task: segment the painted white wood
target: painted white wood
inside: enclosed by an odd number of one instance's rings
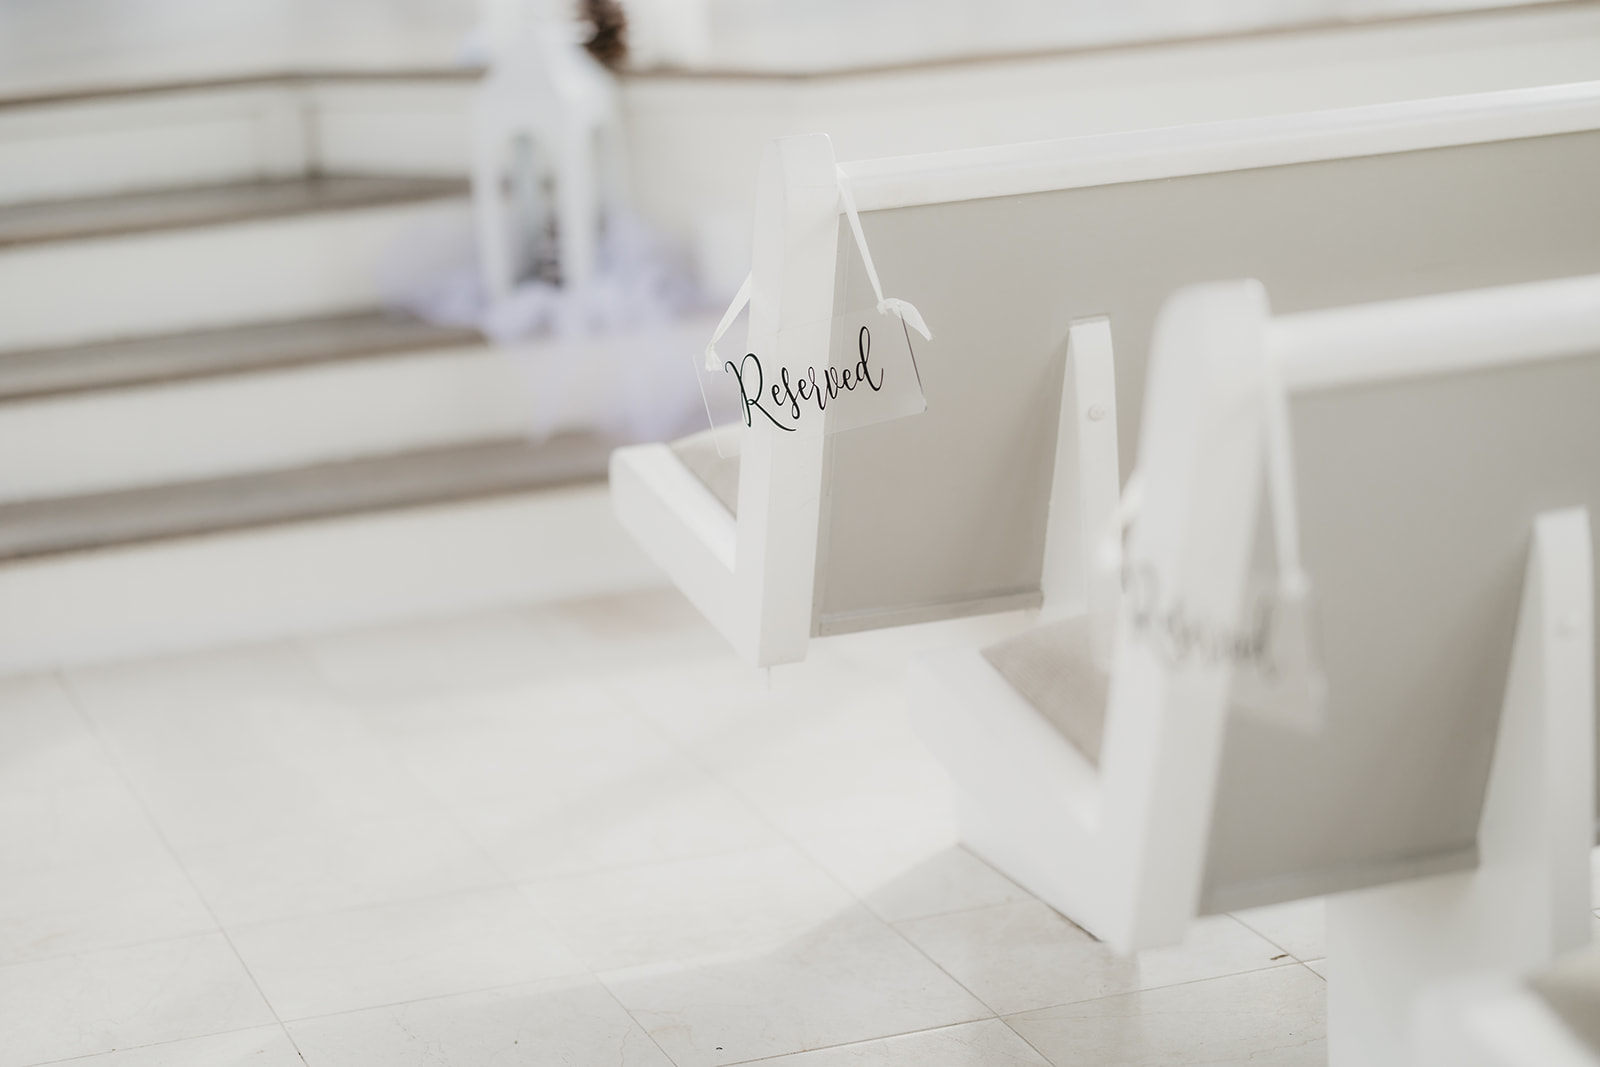
[[[841,160],[859,160],[1080,136],[1600,79],[1600,55],[1592,44],[1600,32],[1600,4],[1557,4],[1395,23],[1373,23],[1290,33],[1193,41],[885,71],[787,79],[645,76],[624,78],[622,89],[633,169],[650,180],[634,185],[638,204],[647,216],[685,241],[693,241],[704,223],[747,232],[753,211],[750,181],[768,140],[827,130]],[[745,270],[741,264],[725,291],[730,294]]]
[[[1411,151],[1594,129],[1600,122],[1600,81],[1211,123],[866,161],[843,164],[863,211],[1139,181]]]
[[[1100,920],[1108,906],[1102,809],[1106,795],[1099,772],[972,648],[919,657],[909,671],[907,701],[919,736],[951,774],[963,843],[1041,899],[1100,937],[1110,931]]]
[[[700,71],[708,67],[802,76],[844,68],[1066,48],[1080,49],[1164,39],[1267,31],[1272,36],[1297,27],[1386,28],[1390,19],[1485,6],[1481,0],[1304,0],[1199,6],[1180,0],[1114,6],[1040,5],[1033,0],[948,4],[931,9],[915,0],[824,0],[804,5],[768,3],[710,4],[705,0],[636,0],[629,8],[642,64]],[[224,9],[203,0],[146,0],[133,9],[117,0],[53,0],[43,4],[13,3],[0,10],[0,93],[51,91],[97,84],[133,84],[274,70],[325,69],[343,70],[441,68],[496,41],[496,19],[472,0],[413,0],[400,6],[385,0],[345,0],[337,5],[293,4],[277,0],[233,0]],[[854,33],[841,35],[838,20],[847,15]],[[541,11],[563,11],[567,5],[541,2]]]
[[[913,666],[909,700],[918,733],[952,775],[964,839],[969,846],[1077,923],[1123,952],[1179,941],[1199,899],[1210,807],[1224,731],[1231,669],[1226,662],[1168,669],[1148,642],[1136,639],[1128,611],[1120,612],[1100,764],[1097,771],[975,651],[921,657]],[[1260,476],[1260,367],[1266,304],[1254,283],[1208,286],[1174,297],[1158,324],[1139,452],[1147,500],[1129,538],[1128,559],[1164,576],[1173,602],[1188,605],[1192,615],[1228,629],[1237,622]]]
[[[1535,137],[1600,127],[1600,82],[1332,111],[868,161],[841,166],[863,208],[887,209],[1210,173],[1247,172],[1258,168]],[[747,641],[740,627],[756,626],[764,664],[803,658],[805,643],[799,620],[815,623],[816,531],[797,532],[818,514],[810,487],[821,497],[820,448],[806,447],[804,431],[782,442],[760,421],[749,432],[741,467],[739,569],[751,564],[770,577],[750,586],[748,620],[717,619],[718,626],[737,645]],[[803,190],[817,198],[809,244],[793,237],[781,268],[770,256],[780,245],[771,190],[779,187],[764,174],[756,237],[756,283],[752,298],[751,348],[761,352],[785,351],[780,362],[799,371],[826,349],[830,306],[820,291],[834,280],[838,201],[820,158],[810,176],[790,175],[789,196],[797,203]],[[1062,580],[1061,556],[1076,557],[1082,550],[1061,540],[1050,563],[1046,593],[1063,606],[1076,594]],[[746,510],[752,500],[764,507],[781,496],[789,501],[782,522]],[[777,333],[762,324],[782,300],[785,328]],[[799,153],[810,138],[775,141],[780,152]],[[803,316],[789,317],[798,300],[808,309]]]
[[[471,102],[478,80],[411,80],[397,78],[366,81],[313,81],[306,93],[316,156],[324,173],[405,175],[423,177],[467,177],[471,168]]]
[[[745,433],[741,449],[737,562],[740,575],[738,615],[732,627],[753,631],[756,666],[802,660],[811,630],[825,440],[820,422],[802,423],[789,432],[758,419]],[[763,164],[758,190],[748,342],[751,351],[772,354],[771,366],[788,368],[797,380],[804,368],[826,358],[831,339],[840,210],[835,155],[825,134],[774,142]]]
[[[153,485],[525,434],[533,425],[532,396],[508,357],[482,345],[469,349],[405,354],[12,403],[0,407],[0,501],[60,496]]]
[[[665,580],[612,519],[604,486],[592,485],[443,506],[373,514],[20,562],[0,568],[0,672],[22,672],[81,662],[137,657],[492,606],[558,600],[659,585]]]
[[[815,0],[803,6],[755,2],[717,7],[711,62],[803,75],[861,65],[882,65],[1061,48],[1080,48],[1231,34],[1272,33],[1308,26],[1317,28],[1484,6],[1471,0],[1267,0],[1198,5],[1182,0],[1152,0],[1134,5],[1039,4],[1026,0],[994,0],[988,3],[948,3],[932,7],[914,0]],[[842,18],[849,18],[850,34],[839,32]]]
[[[736,617],[740,594],[736,571],[737,533],[732,515],[665,445],[648,445],[614,450],[610,466],[609,491],[616,519],[692,604],[723,633],[740,655],[755,660],[754,631],[727,625]],[[642,538],[639,530],[655,530],[655,536]]]
[[[378,269],[401,236],[418,226],[460,226],[468,209],[464,200],[444,200],[320,213],[226,225],[0,249],[0,349],[79,343],[121,336],[149,334],[366,309],[382,304]]]
[[[346,81],[287,78],[255,84],[182,89],[0,107],[0,150],[8,164],[0,170],[0,205],[153,189],[304,176],[312,172],[464,177],[469,173],[470,103],[476,80],[418,79],[401,77]]]
[[[726,513],[668,451],[619,450],[612,469],[630,476],[612,482],[617,512],[622,521],[739,652],[758,666],[802,660],[810,632],[824,449],[821,423],[804,423],[788,432],[758,419],[742,433],[737,515],[730,572],[723,523],[708,516],[709,504]],[[830,347],[839,211],[835,160],[826,135],[775,141],[763,166],[758,191],[760,208],[754,242],[749,349],[766,354],[769,375],[782,365],[798,371],[824,358]],[[693,544],[707,528],[714,530],[708,543]]]
[[[504,349],[484,344],[373,356],[216,377],[10,402],[0,406],[0,501],[59,496],[153,485],[530,434],[591,431],[615,417],[617,369],[650,344],[681,352],[685,364],[708,328],[704,315],[669,323],[582,339],[535,338]]]
[[[8,163],[0,172],[0,204],[118,193],[159,187],[232,182],[301,175],[307,171],[307,143],[302,110],[292,92],[284,88],[252,86],[193,92],[98,98],[83,101],[0,109],[0,149]]]
[[[1043,618],[1058,618],[1086,610],[1095,621],[1095,655],[1107,665],[1120,595],[1117,575],[1098,565],[1103,540],[1117,510],[1120,495],[1114,359],[1110,321],[1102,316],[1070,325],[1041,583]]]
[[[1398,882],[1329,898],[1330,1045],[1335,1065],[1406,1063],[1409,1020],[1425,985],[1476,970],[1524,970],[1588,941],[1595,743],[1591,541],[1587,513],[1580,509],[1539,515],[1479,834],[1478,869]],[[1122,611],[1098,773],[972,649],[924,657],[913,666],[909,695],[914,723],[954,779],[964,840],[1010,876],[1120,950],[1176,942],[1197,908],[1227,709],[1229,666],[1172,667],[1153,657]],[[1157,327],[1139,457],[1146,488],[1127,554],[1134,565],[1153,563],[1174,603],[1225,628],[1236,623],[1246,567],[1240,552],[1253,541],[1260,480],[1263,350],[1288,364],[1319,350],[1301,316],[1292,330],[1275,330],[1254,282],[1184,289],[1169,302]],[[1511,323],[1497,325],[1491,337],[1526,325],[1531,350],[1548,358],[1600,346],[1600,322],[1589,321],[1586,341],[1567,331],[1542,331],[1539,319],[1594,282],[1590,279],[1469,294]],[[1441,318],[1438,299],[1352,308],[1336,335],[1361,347],[1392,330],[1416,339],[1430,324],[1446,337],[1470,327]],[[1492,361],[1469,345],[1456,350],[1453,368],[1429,355],[1429,372],[1469,372],[1533,358],[1507,349]],[[1391,378],[1374,368],[1373,384]]]
[[[7,96],[80,91],[97,87],[127,88],[186,81],[298,71],[447,70],[456,65],[463,37],[476,21],[477,5],[469,0],[411,0],[400,6],[388,0],[344,0],[334,5],[288,3],[283,0],[231,0],[223,6],[206,0],[144,0],[131,6],[118,0],[52,0],[46,3],[12,3],[0,8],[0,93]]]
[[[881,73],[786,79],[630,75],[621,84],[628,156],[648,182],[634,182],[635,201],[648,217],[688,242],[704,221],[727,217],[730,229],[747,229],[753,211],[750,181],[766,143],[776,137],[828,130],[842,159],[861,159],[1596,79],[1600,66],[1592,41],[1600,30],[1600,4],[1558,4],[1394,23],[1379,22],[1263,36],[1198,40],[1012,60],[965,62]],[[470,100],[476,81],[385,76],[362,81],[311,79],[266,85],[139,93],[0,110],[0,203],[305,173],[312,160],[329,172],[465,176],[469,170]]]
[[[1590,942],[1590,847],[1594,788],[1594,688],[1592,544],[1587,511],[1575,509],[1544,513],[1536,519],[1497,741],[1478,836],[1478,869],[1332,896],[1327,903],[1329,1055],[1332,1067],[1398,1067],[1412,1061],[1411,1028],[1419,993],[1430,983],[1473,970],[1527,971]]]
[[[1348,384],[1402,379],[1574,354],[1592,345],[1600,329],[1600,277],[1589,276],[1441,295],[1406,301],[1279,316],[1272,321],[1270,345],[1282,354],[1285,383],[1298,393]]]

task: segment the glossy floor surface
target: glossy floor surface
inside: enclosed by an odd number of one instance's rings
[[[0,1067],[71,1061],[99,1067],[605,1065],[698,1067],[751,1061],[807,1067],[1171,1064],[1318,1064],[1326,1061],[1320,907],[1315,901],[1200,921],[1185,945],[1122,960],[959,846],[946,777],[909,731],[901,686],[907,657],[920,650],[1003,634],[1015,617],[819,641],[810,662],[763,675],[740,665],[676,593],[656,592],[353,632],[295,642],[0,681]]]

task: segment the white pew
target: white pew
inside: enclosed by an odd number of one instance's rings
[[[1061,396],[1067,336],[1072,323],[1103,317],[1115,346],[1118,431],[1124,456],[1135,433],[1151,322],[1163,297],[1179,285],[1219,277],[1258,276],[1286,311],[1600,271],[1600,220],[1592,195],[1600,183],[1600,84],[1586,84],[836,165],[823,136],[776,141],[760,173],[748,348],[794,366],[854,360],[828,329],[836,310],[871,302],[840,200],[839,177],[853,190],[863,228],[888,294],[916,304],[934,333],[915,347],[928,403],[926,413],[832,435],[781,432],[759,422],[743,432],[739,460],[698,463],[736,504],[731,510],[669,445],[618,450],[612,461],[613,504],[622,522],[746,659],[760,666],[803,659],[809,637],[1042,603],[1078,604],[1084,590],[1048,580],[1045,550],[1085,517],[1050,497],[1095,464],[1072,456],[1082,427],[1058,428],[1063,410],[1083,416],[1089,406]]]
[[[967,844],[1052,905],[1122,951],[1174,942],[1194,915],[1327,894],[1330,1061],[1372,1067],[1406,1062],[1410,1013],[1429,984],[1472,970],[1527,970],[1587,942],[1595,792],[1593,572],[1589,520],[1600,508],[1600,278],[1591,276],[1272,318],[1258,283],[1213,283],[1175,295],[1157,326],[1139,453],[1141,504],[1130,533],[1111,678],[1101,683],[1056,626],[1033,635],[1067,680],[1055,695],[1073,706],[1047,714],[1000,674],[1009,657],[966,649],[917,662],[909,700],[921,735],[951,773]],[[1284,699],[1239,708],[1247,684],[1280,655],[1276,631],[1260,628],[1259,605],[1281,612],[1309,602],[1327,700],[1316,718]],[[1298,558],[1311,578],[1311,600],[1297,600]]]

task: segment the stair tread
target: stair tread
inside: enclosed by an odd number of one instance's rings
[[[326,175],[311,177],[211,185],[0,206],[0,248],[32,244],[195,227],[318,212],[463,196],[470,188],[465,179]]]
[[[535,443],[523,439],[482,442],[162,486],[0,504],[0,562],[324,518],[466,500],[603,480],[612,443],[596,435],[570,434]]]
[[[359,313],[46,348],[0,352],[0,402],[150,384],[434,348],[470,345],[481,341],[480,335],[471,329],[433,325],[401,313],[371,311]]]

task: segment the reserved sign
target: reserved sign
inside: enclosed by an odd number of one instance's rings
[[[814,365],[792,378],[788,367],[779,367],[775,381],[769,385],[760,358],[754,353],[748,353],[736,364],[730,359],[723,368],[737,380],[745,426],[751,426],[757,413],[782,430],[794,432],[802,419],[812,412],[820,418],[831,403],[865,385],[875,394],[883,391],[887,372],[871,364],[871,332],[864,324],[857,334],[857,359],[853,366],[839,367],[831,365],[820,371]]]

